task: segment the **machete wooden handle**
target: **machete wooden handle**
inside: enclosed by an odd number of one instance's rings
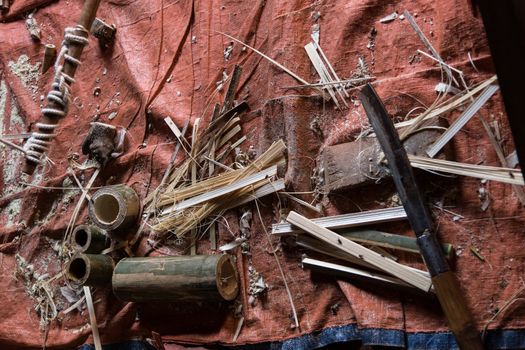
[[[474,324],[471,322],[472,318],[468,309],[466,300],[460,288],[457,279],[452,271],[447,271],[432,277],[433,285],[442,308],[448,321],[449,326],[455,336],[459,346],[463,350],[475,350],[484,349],[480,336]]]

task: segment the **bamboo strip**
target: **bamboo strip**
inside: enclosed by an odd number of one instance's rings
[[[317,53],[313,44],[309,42],[304,48],[312,64],[320,77],[322,82],[331,82],[332,80],[327,76],[325,72],[324,65],[321,60]],[[340,107],[337,97],[335,95],[333,86],[329,85],[325,88],[338,108]]]
[[[379,270],[378,268],[366,262],[340,250],[334,250],[332,246],[314,237],[307,235],[300,235],[296,237],[296,244],[304,248],[341,260],[369,269],[374,270]],[[426,277],[430,277],[430,274],[426,271],[415,268],[408,266],[405,267],[410,270],[420,274]]]
[[[318,213],[320,213],[323,211],[319,208],[314,206],[307,202],[296,197],[285,192],[283,192],[279,194],[282,195],[283,195],[288,198],[309,209]]]
[[[358,230],[341,232],[337,232],[347,238],[355,242],[370,245],[418,254],[420,253],[416,238],[373,230],[362,229],[364,230]],[[452,245],[448,243],[442,243],[443,252],[448,259],[451,258],[454,250]]]
[[[310,85],[307,81],[300,77],[284,66],[263,53],[256,49],[231,36],[227,34],[220,32],[219,33],[248,48],[264,58],[281,69],[288,74],[301,83],[306,85]],[[327,97],[326,96],[325,92],[321,89],[317,89],[321,94],[323,97]]]
[[[334,78],[334,80],[332,80],[332,82],[336,81],[340,81],[340,79],[331,64],[318,42],[315,40],[313,35],[311,35],[312,41],[314,45],[320,54],[323,59],[326,63],[327,66],[332,74]],[[346,97],[347,98],[351,97],[350,96],[346,91],[344,85],[338,83],[337,88],[342,90]],[[344,102],[344,96],[343,98],[342,96],[343,100]]]
[[[477,86],[473,89],[461,96],[455,96],[443,105],[437,107],[429,112],[422,120],[428,120],[439,116],[455,109],[490,85],[495,83],[497,80],[497,76],[493,76]],[[410,120],[394,124],[395,128],[403,128],[409,126],[415,122],[419,118],[415,118]]]
[[[328,271],[335,274],[355,279],[382,283],[388,286],[414,288],[411,285],[401,280],[401,279],[377,273],[370,272],[346,266],[309,258],[303,258],[302,261],[303,266],[312,269],[319,269],[323,271]]]
[[[89,314],[90,322],[95,348],[97,350],[102,350],[102,347],[98,327],[95,312],[94,306],[91,294],[90,287],[84,286],[83,289]]]
[[[410,162],[413,167],[425,170],[430,170],[448,173],[458,175],[467,176],[496,181],[517,185],[525,185],[521,171],[516,169],[480,165],[468,164],[456,162],[411,155],[408,155]]]
[[[458,118],[429,148],[426,152],[430,158],[434,158],[436,154],[440,152],[441,150],[459,131],[479,110],[492,96],[492,95],[498,91],[499,87],[498,85],[489,85],[477,98],[472,104],[470,104],[464,112]]]
[[[178,236],[184,235],[187,231],[196,226],[207,217],[228,207],[236,206],[239,202],[239,198],[250,196],[255,191],[268,183],[268,180],[263,180],[252,185],[246,186],[236,191],[227,194],[215,200],[207,201],[196,207],[192,207],[173,214],[161,217],[156,224],[154,224],[153,229],[158,232],[175,231]],[[243,179],[272,166],[284,163],[284,151],[286,147],[283,141],[279,140],[270,146],[268,150],[246,167],[227,175],[229,184]],[[205,192],[207,189],[198,184],[193,186],[201,186],[200,189]]]
[[[225,144],[233,137],[238,133],[242,131],[241,126],[237,125],[236,126],[223,136],[220,140],[218,144],[218,148],[221,148]]]
[[[335,249],[339,249],[376,267],[383,271],[400,279],[426,292],[431,291],[432,283],[429,277],[426,277],[410,269],[403,265],[384,257],[377,253],[345,238],[321,226],[293,211],[289,213],[286,220],[290,223],[299,227],[310,234],[330,245]]]
[[[422,42],[425,46],[440,63],[444,61],[421,30],[408,10],[404,10],[404,15],[415,31]],[[447,65],[442,65],[442,66],[450,80],[454,82],[457,86],[461,86],[459,84],[453,75],[450,69]]]
[[[277,167],[275,165],[271,167],[255,174],[233,183],[219,188],[178,203],[172,207],[162,211],[161,215],[165,215],[173,212],[182,210],[217,198],[238,190],[242,188],[253,184],[269,177],[275,176],[277,173]]]
[[[279,180],[272,181],[256,190],[255,190],[253,194],[248,194],[243,197],[239,198],[238,202],[232,207],[227,208],[230,209],[244,205],[252,201],[265,196],[285,189],[285,183],[283,179],[277,179]]]
[[[403,206],[373,210],[355,213],[324,217],[311,220],[316,224],[327,229],[333,229],[346,228],[367,225],[392,221],[403,220],[407,218],[406,213]],[[294,228],[288,223],[273,224],[272,231],[272,235],[284,235],[302,232],[296,228]]]

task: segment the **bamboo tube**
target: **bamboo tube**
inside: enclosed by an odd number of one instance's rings
[[[199,255],[195,256],[175,256],[132,258],[122,259],[117,265],[114,271],[112,280],[113,292],[120,299],[126,301],[148,302],[209,301],[230,301],[236,298],[239,290],[239,279],[237,270],[230,255]]]
[[[95,254],[90,254],[76,253],[71,259],[66,268],[66,277],[73,283],[84,286],[102,286],[111,282],[111,278],[114,267],[113,259],[109,255]]]
[[[115,235],[119,238],[126,239],[125,229],[130,227],[136,220],[140,210],[140,205],[139,198],[135,191],[130,187],[125,185],[106,186],[99,190],[93,195],[89,205],[89,215],[95,224],[107,231],[111,235]]]
[[[109,238],[102,230],[97,227],[93,225],[78,225],[74,230],[71,236],[71,241],[70,243],[73,249],[79,252],[87,254],[100,254],[102,251],[110,246],[110,242]]]

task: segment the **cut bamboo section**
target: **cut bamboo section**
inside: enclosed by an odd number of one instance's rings
[[[338,232],[343,236],[355,242],[363,244],[402,251],[419,254],[420,252],[416,237],[409,237],[401,235],[392,234],[374,230],[355,230],[357,231]],[[454,253],[454,249],[452,245],[448,243],[442,243],[443,253],[447,259],[451,259]]]
[[[394,287],[413,288],[413,286],[401,280],[401,279],[381,274],[358,269],[351,267],[318,260],[309,258],[302,258],[302,264],[303,266],[313,270],[319,270],[323,272],[328,272],[337,276],[368,282],[378,283],[390,287]]]
[[[115,268],[112,279],[113,292],[118,298],[125,301],[148,302],[213,302],[230,301],[236,298],[239,291],[239,278],[237,269],[230,255],[199,255],[197,256],[175,256],[128,258],[122,259]]]
[[[408,155],[410,162],[413,167],[422,169],[442,172],[452,174],[466,176],[512,184],[521,186],[525,185],[521,171],[516,169],[480,165],[468,164],[450,161],[429,158],[418,156]]]
[[[432,284],[431,279],[420,274],[410,269],[403,265],[384,257],[377,253],[331,231],[318,225],[314,222],[304,217],[297,213],[292,211],[288,216],[286,220],[290,223],[297,226],[310,234],[326,243],[330,244],[333,248],[341,250],[378,268],[383,271],[408,283],[426,292],[430,291]]]
[[[407,219],[406,213],[403,206],[381,209],[341,215],[324,217],[315,219],[311,219],[315,224],[328,229],[334,229],[347,228],[367,225],[395,221]],[[274,224],[272,228],[272,235],[285,235],[297,233],[301,233],[301,229],[295,228],[290,224],[285,222],[284,223]]]

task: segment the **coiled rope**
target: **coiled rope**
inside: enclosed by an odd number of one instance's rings
[[[51,91],[47,95],[48,105],[41,110],[44,117],[50,119],[66,117],[70,100],[70,85],[75,82],[74,78],[63,71],[64,65],[66,62],[75,67],[77,67],[81,64],[80,60],[70,55],[70,45],[83,46],[88,45],[88,30],[79,24],[74,27],[69,27],[65,29],[65,33],[61,48],[54,67],[55,73]],[[58,125],[40,122],[35,125],[39,132],[32,132],[24,147],[26,159],[39,164],[46,158],[45,153],[48,149],[52,139],[57,135],[53,132]],[[49,107],[51,102],[54,107]]]

